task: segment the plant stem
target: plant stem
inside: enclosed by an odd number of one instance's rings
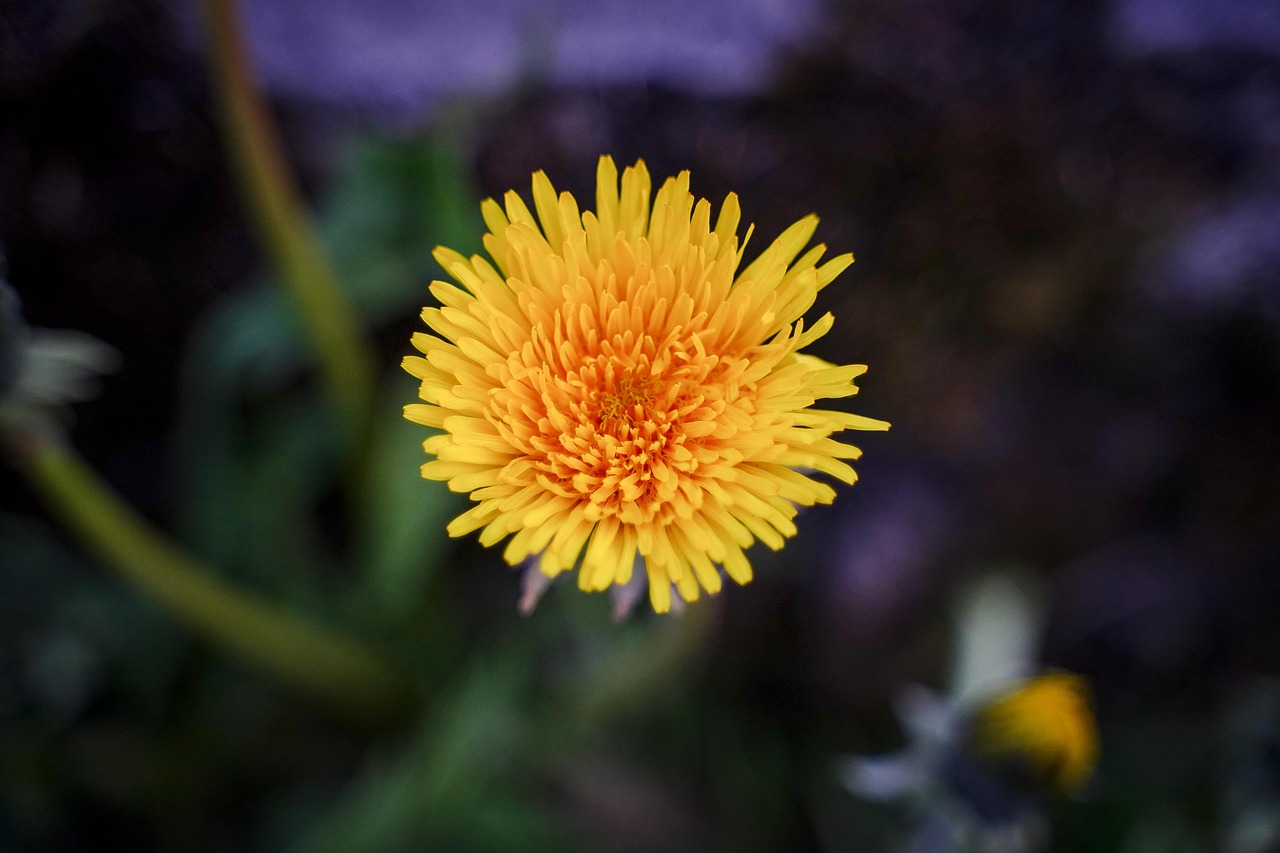
[[[329,397],[339,414],[347,435],[359,446],[363,441],[374,398],[377,362],[362,336],[357,313],[340,288],[331,262],[306,211],[286,161],[279,135],[271,118],[248,51],[235,0],[204,0],[214,84],[222,116],[224,136],[241,186],[241,190],[263,244],[300,311],[304,327],[314,346]]]
[[[361,642],[335,635],[310,622],[261,601],[227,583],[167,539],[114,492],[79,455],[47,438],[30,434],[15,445],[29,480],[56,517],[79,536],[83,544],[133,585],[212,642],[293,687],[326,702],[333,711],[360,724],[379,725],[396,720],[407,710],[410,697],[408,682]]]

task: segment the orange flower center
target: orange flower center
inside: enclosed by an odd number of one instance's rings
[[[609,311],[600,319],[566,306],[556,313],[551,334],[542,325],[534,330],[532,346],[507,358],[503,383],[490,399],[489,418],[521,450],[543,488],[582,502],[589,521],[614,516],[624,523],[667,522],[696,508],[703,498],[697,476],[700,466],[722,458],[722,439],[734,433],[742,416],[725,418],[726,409],[751,410],[739,381],[746,359],[712,356],[699,333],[679,324],[672,329],[626,330],[604,338],[596,329],[611,327]]]
[[[637,424],[648,420],[648,413],[660,386],[660,379],[652,374],[647,375],[625,372],[620,376],[614,376],[611,383],[606,376],[605,382],[595,388],[596,418],[601,428],[619,437],[629,432],[634,435]],[[606,373],[618,371],[609,370],[613,365],[607,364]]]

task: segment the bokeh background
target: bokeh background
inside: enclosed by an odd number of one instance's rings
[[[0,470],[0,850],[880,851],[980,849],[932,829],[927,808],[865,802],[841,784],[842,756],[891,752],[909,740],[893,704],[909,683],[945,688],[955,653],[954,598],[970,578],[1006,566],[1043,582],[1047,618],[1036,659],[1083,674],[1093,686],[1102,750],[1096,779],[1077,796],[1037,799],[1052,851],[1280,851],[1280,6],[1269,0],[773,0],[681,2],[242,0],[254,55],[320,228],[383,360],[382,448],[362,502],[344,494],[309,351],[246,222],[219,135],[196,7],[156,0],[11,0],[0,7],[0,245],[31,324],[88,331],[120,349],[124,366],[76,416],[73,443],[145,514],[242,586],[379,643],[415,674],[424,699],[413,716],[376,732],[346,725],[205,644],[101,568],[43,512],[15,469]],[[516,613],[521,579],[494,553],[442,533],[459,501],[417,478],[421,433],[398,418],[415,385],[397,369],[434,276],[433,246],[479,250],[479,199],[527,186],[532,170],[589,199],[599,153],[666,175],[688,167],[695,193],[716,201],[733,189],[762,237],[816,211],[820,240],[859,259],[819,300],[838,320],[817,354],[870,365],[855,411],[894,423],[889,434],[861,434],[860,483],[799,519],[800,535],[777,555],[755,548],[756,583],[726,590],[694,620],[646,615],[615,625],[607,599],[554,585],[531,617]]]

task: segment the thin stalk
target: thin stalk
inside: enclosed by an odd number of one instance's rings
[[[210,641],[288,685],[325,702],[333,712],[361,724],[377,725],[394,721],[407,710],[410,694],[407,681],[362,642],[336,635],[311,622],[270,605],[229,584],[171,542],[130,507],[76,453],[47,438],[32,435],[15,445],[23,468],[32,485],[56,517],[78,536],[85,547],[109,565],[124,579]]]
[[[284,155],[280,137],[266,105],[249,53],[235,0],[204,0],[214,84],[222,117],[224,136],[244,197],[261,240],[298,309],[317,356],[329,399],[341,416],[347,435],[359,445],[364,439],[375,395],[376,359],[363,338],[358,315],[338,284],[336,273],[305,208]]]

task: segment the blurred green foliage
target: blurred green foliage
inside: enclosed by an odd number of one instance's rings
[[[178,625],[57,542],[61,535],[18,516],[1,518],[0,561],[11,605],[25,610],[4,621],[23,632],[9,641],[31,694],[11,701],[31,708],[44,730],[10,727],[4,740],[3,814],[19,815],[21,838],[55,838],[65,808],[84,795],[136,816],[140,844],[194,850],[220,848],[220,840],[196,835],[210,814],[229,809],[251,823],[256,849],[300,851],[393,850],[566,850],[578,844],[553,805],[576,774],[571,758],[615,718],[640,719],[669,695],[666,688],[696,676],[714,608],[680,622],[615,626],[600,598],[548,601],[551,619],[514,620],[517,578],[505,578],[508,623],[479,634],[451,564],[454,548],[444,530],[465,499],[419,477],[422,431],[399,417],[399,408],[417,395],[412,379],[395,371],[386,380],[370,446],[356,477],[346,477],[334,422],[309,378],[312,362],[283,292],[267,280],[225,297],[200,323],[185,352],[174,450],[178,539],[213,566],[272,601],[370,637],[414,672],[423,699],[416,719],[367,746],[363,734],[339,733],[324,715],[297,722],[297,702],[188,639]],[[320,225],[352,302],[374,332],[416,312],[437,269],[429,251],[438,243],[475,251],[481,228],[475,199],[454,149],[436,139],[359,140],[321,210]]]
[[[432,246],[479,250],[477,153],[453,142],[448,126],[436,136],[353,139],[317,207],[321,234],[387,368],[369,451],[350,477],[293,310],[267,277],[220,296],[186,343],[172,444],[172,527],[180,541],[234,580],[272,601],[374,642],[412,674],[420,700],[415,716],[381,732],[354,731],[201,644],[28,514],[0,514],[0,849],[559,851],[897,849],[920,816],[908,807],[864,804],[842,788],[832,761],[847,752],[888,753],[904,742],[887,700],[904,680],[945,681],[945,598],[976,555],[1051,554],[1031,566],[1044,575],[1115,536],[1160,525],[1164,509],[1202,491],[1180,458],[1155,484],[1156,501],[1125,517],[1118,487],[1097,476],[1149,442],[1146,422],[1181,424],[1185,401],[1154,386],[1185,387],[1199,418],[1225,383],[1204,364],[1175,360],[1201,344],[1166,337],[1133,305],[1101,322],[1078,306],[1135,298],[1117,283],[1133,259],[1130,238],[1110,227],[1119,207],[1105,186],[1138,174],[1126,214],[1153,228],[1135,200],[1186,166],[1142,172],[1146,152],[1106,159],[1105,179],[1068,222],[1030,214],[1060,206],[1060,173],[1016,115],[939,97],[962,120],[924,108],[918,127],[895,89],[881,115],[858,100],[789,100],[744,106],[645,92],[652,116],[628,117],[617,137],[686,165],[695,147],[715,149],[695,181],[756,180],[743,204],[766,218],[819,209],[830,244],[859,250],[861,279],[831,292],[847,336],[875,355],[877,407],[918,443],[894,445],[888,464],[968,483],[940,499],[987,512],[944,549],[926,547],[927,576],[905,593],[878,575],[845,592],[845,550],[870,552],[894,569],[894,536],[926,538],[929,505],[875,517],[877,472],[830,510],[813,509],[784,553],[758,556],[756,585],[724,601],[699,602],[684,618],[613,623],[603,599],[553,588],[532,620],[516,616],[519,579],[495,553],[444,534],[466,499],[418,476],[423,431],[398,416],[416,390],[396,367],[436,269]],[[1084,800],[1047,803],[1053,851],[1262,850],[1278,814],[1275,704],[1220,689],[1227,683],[1277,695],[1267,631],[1229,666],[1212,666],[1214,634],[1162,598],[1166,588],[1143,574],[1114,579],[1109,567],[1079,599],[1090,628],[1070,638],[1102,675],[1102,768]],[[1238,416],[1241,427],[1260,423],[1254,446],[1222,435],[1191,443],[1236,449],[1238,465],[1200,464],[1224,472],[1219,497],[1230,496],[1272,438],[1269,419]],[[1097,392],[1108,376],[1091,359],[1135,377],[1116,450],[1098,450],[1117,401]],[[557,114],[536,96],[495,133],[525,139]],[[1162,663],[1162,626],[1142,622],[1145,607],[1191,638],[1191,662]],[[535,144],[489,155],[526,177]],[[1094,612],[1129,594],[1136,603],[1107,622]],[[600,97],[566,96],[596,118]],[[835,78],[841,96],[872,84]],[[864,516],[875,519],[846,542],[846,527]],[[1193,501],[1177,526],[1208,511]],[[1011,165],[1002,145],[1029,146]],[[686,112],[664,124],[658,114],[670,106]],[[1266,370],[1218,341],[1232,359]],[[1027,529],[1050,542],[1025,547]],[[811,123],[787,137],[795,115]],[[1173,363],[1163,380],[1148,364]],[[1123,122],[1115,138],[1140,137]]]
[[[183,360],[183,391],[177,434],[182,494],[180,526],[184,537],[199,553],[238,576],[315,607],[326,607],[322,581],[339,579],[338,588],[357,587],[361,603],[399,621],[423,590],[429,568],[446,555],[443,524],[459,504],[444,488],[417,478],[420,437],[397,413],[416,394],[410,379],[397,375],[387,382],[363,479],[345,496],[354,547],[341,557],[334,553],[333,510],[323,519],[317,511],[334,493],[341,468],[335,427],[314,389],[301,379],[310,361],[296,319],[281,289],[264,284],[228,297],[199,327]],[[438,273],[429,255],[435,240],[457,238],[464,245],[478,234],[475,203],[453,152],[435,141],[379,141],[358,144],[322,212],[320,226],[350,299],[373,329],[405,315],[423,300],[426,282]]]

